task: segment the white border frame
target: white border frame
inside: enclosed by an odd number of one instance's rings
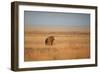
[[[19,68],[28,68],[43,67],[58,66],[62,66],[67,65],[65,66],[69,65],[68,66],[72,65],[76,65],[91,64],[95,64],[95,24],[94,26],[95,22],[95,11],[94,9],[90,9],[74,8],[66,8],[68,7],[64,8],[60,7],[56,7],[40,6],[31,6],[23,5],[19,5],[19,13],[18,11],[19,15],[18,14],[19,18],[18,19],[19,23],[18,21],[19,27],[19,32],[18,32],[19,34],[18,39],[19,37],[18,41],[19,39],[18,46],[19,44],[18,49],[19,54],[18,52],[18,58]],[[57,12],[63,12],[78,13],[84,13],[88,14],[86,13],[90,14],[90,19],[91,17],[90,22],[90,26],[91,24],[90,29],[90,34],[91,32],[90,37],[90,50],[91,48],[90,53],[90,59],[85,59],[69,60],[65,60],[49,61],[40,61],[36,62],[38,61],[30,62],[24,62],[24,12],[25,10],[30,11],[42,11]]]

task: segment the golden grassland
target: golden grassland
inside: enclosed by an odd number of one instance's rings
[[[68,32],[49,32],[33,31],[29,30],[27,31],[26,29],[25,34],[25,39],[24,43],[25,45],[24,49],[25,47],[24,52],[24,61],[37,61],[52,60],[60,60],[75,59],[79,59],[90,58],[90,36],[89,32],[72,32],[74,31]],[[54,42],[52,46],[45,45],[45,39],[49,36],[54,36],[55,38]]]

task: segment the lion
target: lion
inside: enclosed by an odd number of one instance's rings
[[[53,45],[55,39],[54,36],[50,36],[46,38],[45,41],[45,45]]]

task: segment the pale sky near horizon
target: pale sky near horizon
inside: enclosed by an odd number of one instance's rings
[[[76,13],[68,13],[54,12],[47,12],[33,11],[24,11],[24,22],[25,26],[42,27],[40,26],[45,27],[88,27],[89,29],[90,25],[90,14]]]

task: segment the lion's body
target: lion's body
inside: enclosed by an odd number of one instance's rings
[[[55,41],[54,36],[50,36],[46,38],[45,41],[45,45],[53,45],[54,39]]]

